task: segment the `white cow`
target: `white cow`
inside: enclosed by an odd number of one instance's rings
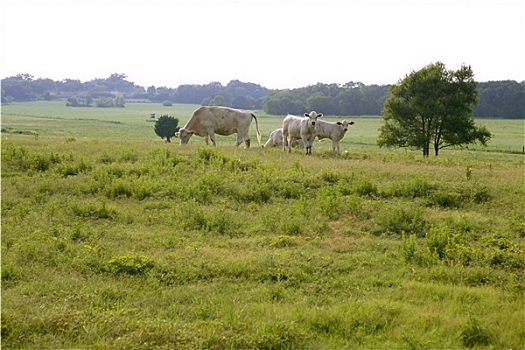
[[[267,141],[263,147],[279,147],[282,145],[283,139],[283,131],[282,127],[277,129],[273,130],[269,137],[268,141]],[[292,147],[301,146],[299,147],[304,148],[304,144],[303,144],[302,140],[294,140],[292,143]]]
[[[256,116],[250,111],[239,110],[226,107],[212,106],[203,106],[194,111],[192,115],[184,127],[179,130],[174,136],[180,138],[180,145],[187,144],[192,135],[200,136],[205,138],[206,145],[208,145],[208,136],[216,147],[215,134],[227,136],[237,132],[237,138],[235,146],[239,145],[244,141],[248,149],[250,145],[249,130],[252,119],[255,119],[256,125],[258,143],[260,144],[261,139]]]
[[[315,129],[316,135],[320,140],[324,138],[328,138],[332,140],[332,151],[337,151],[337,153],[340,153],[340,147],[339,142],[345,135],[348,129],[349,125],[353,125],[355,123],[352,121],[349,122],[345,120],[341,122],[329,122],[321,120],[318,120]]]
[[[283,121],[283,152],[288,145],[288,151],[291,152],[291,147],[292,141],[302,139],[306,151],[306,155],[311,154],[313,143],[315,139],[315,126],[317,119],[324,115],[321,113],[317,114],[314,110],[309,113],[305,113],[304,117],[300,117],[288,114]]]

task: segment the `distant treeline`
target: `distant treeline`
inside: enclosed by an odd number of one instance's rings
[[[64,99],[69,106],[91,106],[90,101],[95,101],[96,106],[105,101],[120,101],[121,97],[127,102],[185,103],[207,105],[220,105],[246,109],[263,109],[267,114],[284,115],[288,113],[299,114],[312,110],[318,111],[328,115],[380,115],[390,85],[365,85],[359,82],[349,82],[345,84],[326,84],[320,83],[297,89],[271,90],[260,85],[233,80],[225,86],[218,82],[201,85],[195,84],[186,84],[173,88],[152,86],[145,88],[128,81],[126,74],[114,74],[104,79],[95,79],[85,82],[68,78],[60,81],[43,78],[34,79],[29,73],[1,79],[1,103],[10,103],[14,101],[49,100]],[[479,102],[474,111],[474,116],[480,118],[498,118],[525,119],[525,82],[507,80],[478,83]],[[124,103],[112,105],[122,107]]]

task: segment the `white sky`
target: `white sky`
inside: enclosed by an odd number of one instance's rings
[[[360,81],[366,84],[391,84],[428,64],[441,61],[450,69],[457,69],[462,64],[471,65],[477,81],[513,79],[519,81],[525,80],[525,0],[422,0],[418,1],[380,0],[302,0],[207,0],[186,0],[180,1],[158,0],[1,0],[2,42],[0,78],[28,72],[38,78],[90,80],[96,78],[105,78],[114,73],[122,73],[139,85],[176,87],[182,84],[205,84],[216,80],[224,84],[233,79],[260,84],[269,88],[296,88],[318,83],[344,83],[350,81]]]

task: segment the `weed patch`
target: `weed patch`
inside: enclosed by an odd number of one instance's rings
[[[460,333],[461,340],[463,345],[468,348],[473,348],[479,346],[488,346],[494,343],[496,338],[494,334],[474,316],[469,315],[469,320],[463,327]]]
[[[154,260],[148,257],[142,256],[119,256],[111,258],[107,262],[107,268],[109,272],[114,273],[123,273],[133,275],[143,274],[155,266]]]

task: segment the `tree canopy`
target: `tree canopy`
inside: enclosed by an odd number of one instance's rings
[[[280,90],[272,91],[266,98],[263,103],[263,107],[266,113],[270,114],[281,115],[289,113],[294,114],[301,114],[306,111],[316,110],[328,115],[376,115],[380,114],[382,105],[387,97],[388,85],[373,85],[367,86],[359,82],[349,82],[343,85],[335,84],[324,84],[320,83],[302,88],[287,90]]]
[[[66,79],[59,81],[43,78],[36,79],[30,74],[18,74],[18,75],[1,79],[1,92],[2,104],[15,101],[50,100],[76,98],[79,106],[102,105],[120,95],[127,101],[131,100],[164,103],[164,102],[209,105],[223,100],[223,105],[243,109],[264,109],[267,114],[283,115],[287,113],[300,114],[306,111],[315,110],[331,115],[379,115],[388,94],[389,85],[366,85],[360,82],[351,81],[344,84],[328,84],[320,83],[296,89],[272,90],[257,84],[232,79],[226,86],[217,81],[202,85],[194,84],[184,84],[177,87],[156,86],[142,87],[129,80],[126,74],[115,73],[106,78],[97,78],[84,82],[77,79]],[[478,118],[525,118],[525,82],[506,80],[476,83],[480,103],[474,109],[474,116]]]
[[[416,72],[412,72],[399,82],[391,87],[382,112],[384,121],[381,127],[378,142],[379,146],[394,147],[392,146],[417,148],[423,150],[423,156],[429,156],[432,144],[436,157],[442,148],[478,142],[485,145],[492,135],[485,127],[475,127],[472,115],[472,110],[478,99],[478,95],[471,67],[463,66],[456,71],[446,69],[444,63],[438,62],[429,65]]]

